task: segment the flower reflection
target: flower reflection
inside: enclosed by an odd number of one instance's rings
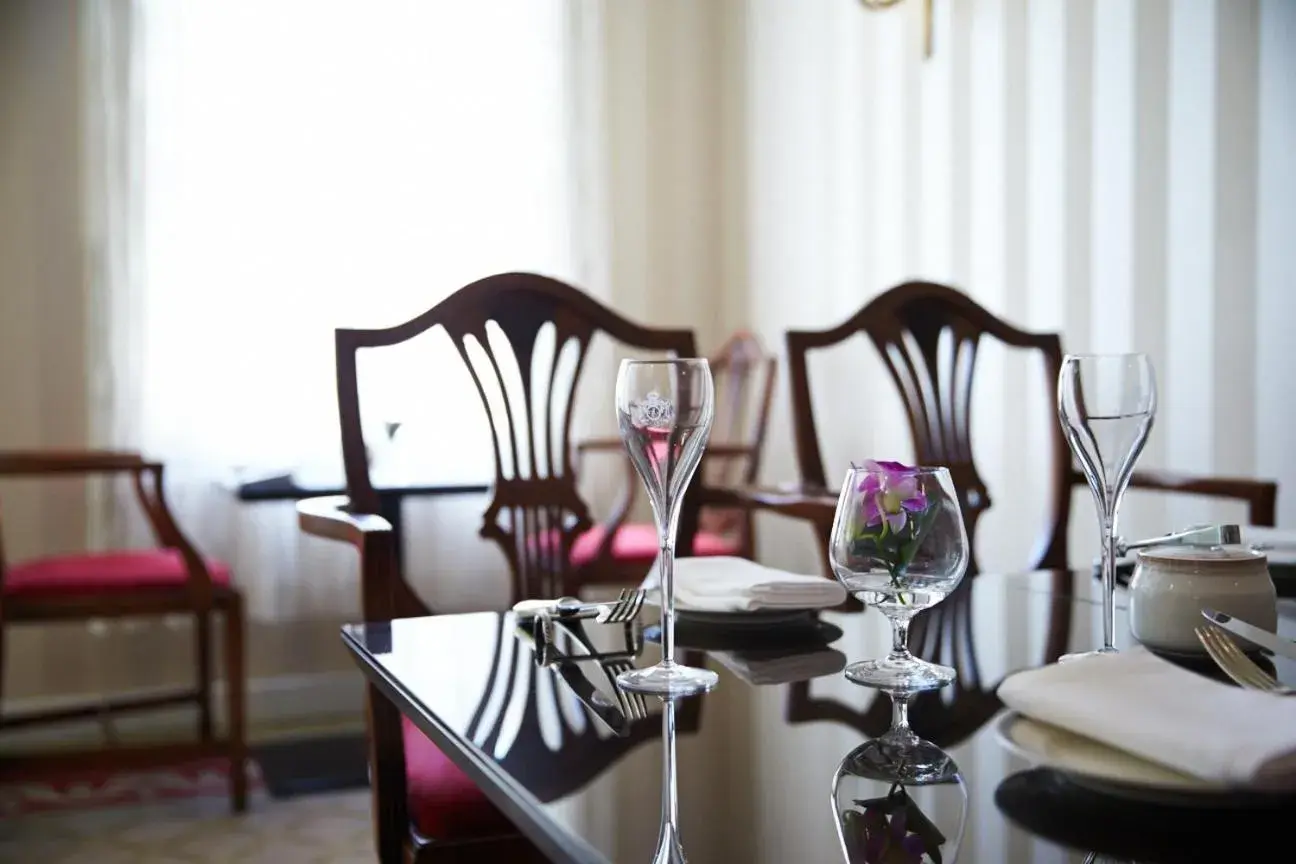
[[[894,752],[880,739],[872,739],[851,750],[842,760],[833,779],[833,802],[841,850],[847,864],[951,864],[956,860],[966,819],[968,799],[962,776],[954,760],[929,742],[923,742],[925,757],[920,771],[898,751]]]

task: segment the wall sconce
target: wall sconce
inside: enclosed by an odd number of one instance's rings
[[[923,4],[924,52],[924,58],[931,58],[933,47],[933,0],[920,0]],[[898,4],[903,0],[860,0],[861,4],[867,9],[875,11],[882,10]]]

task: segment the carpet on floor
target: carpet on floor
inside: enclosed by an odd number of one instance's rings
[[[158,768],[130,771],[75,769],[28,778],[6,778],[0,785],[0,819],[48,812],[90,810],[199,798],[220,798],[228,796],[229,786],[228,760],[211,757]],[[364,735],[346,735],[280,741],[252,747],[248,767],[249,792],[281,799],[366,788],[368,784],[367,746]]]
[[[55,774],[43,773],[40,777],[8,779],[0,785],[0,818],[11,818],[47,812],[89,810],[189,799],[229,796],[229,762],[222,758],[208,758],[152,769],[128,771],[69,769]],[[254,794],[264,789],[260,768],[254,761],[248,765],[249,791]]]

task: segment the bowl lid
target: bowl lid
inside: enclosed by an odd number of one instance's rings
[[[1186,563],[1206,565],[1222,565],[1257,562],[1266,562],[1267,558],[1264,553],[1242,546],[1228,546],[1200,547],[1180,545],[1170,545],[1139,550],[1138,555],[1140,559],[1170,563]]]

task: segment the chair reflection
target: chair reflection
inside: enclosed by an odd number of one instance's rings
[[[506,772],[542,802],[555,801],[580,789],[614,763],[645,742],[660,739],[660,724],[655,716],[617,719],[617,702],[611,679],[604,669],[604,660],[632,656],[642,650],[642,642],[595,651],[590,637],[571,625],[556,626],[558,650],[540,650],[533,642],[535,631],[520,627],[513,615],[501,614],[497,628],[492,679],[484,691],[468,727],[467,736],[479,749],[495,758]],[[702,699],[689,699],[678,704],[675,723],[679,734],[694,734],[700,726]],[[629,630],[610,628],[618,639],[629,639]],[[539,653],[545,655],[546,664],[537,663]]]
[[[916,616],[910,630],[909,648],[917,657],[954,667],[959,676],[945,689],[917,694],[909,705],[909,722],[918,735],[945,749],[958,745],[991,720],[1003,706],[996,693],[999,682],[985,683],[977,656],[972,601],[977,582],[969,579],[960,585],[944,602]],[[873,738],[885,733],[891,724],[891,701],[880,694],[863,710],[829,697],[812,696],[808,680],[790,685],[785,715],[789,723],[828,721],[845,724]],[[1052,573],[1048,628],[1041,658],[1031,660],[1032,666],[1055,662],[1067,649],[1071,633],[1071,597],[1074,573],[1061,569]]]

